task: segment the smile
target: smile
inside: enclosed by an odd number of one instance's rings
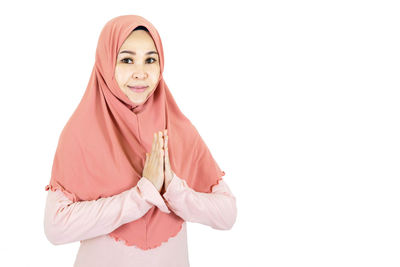
[[[132,91],[137,92],[143,92],[149,87],[147,86],[128,86]]]

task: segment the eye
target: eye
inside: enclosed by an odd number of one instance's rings
[[[121,60],[121,62],[126,63],[128,63],[124,61],[127,60],[133,60],[130,58],[125,58]]]
[[[124,63],[129,63],[124,60],[131,60],[132,62],[132,59],[130,58],[125,58],[120,61]],[[153,60],[153,61],[149,63],[153,63],[157,61],[156,59],[151,57],[152,58],[148,58],[148,60]]]
[[[158,61],[154,58],[147,58],[150,59],[155,60],[151,63]]]

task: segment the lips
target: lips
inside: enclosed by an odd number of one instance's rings
[[[134,89],[143,89],[149,87],[147,86],[130,86],[128,85],[129,88]]]
[[[133,92],[140,93],[146,91],[146,90],[148,86],[129,86],[128,84],[128,86]]]

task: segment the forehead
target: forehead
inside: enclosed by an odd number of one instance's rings
[[[143,30],[136,30],[138,31],[133,31],[126,39],[122,45],[120,49],[120,51],[125,50],[132,50],[138,53],[143,53],[148,51],[149,50],[155,50],[155,44],[150,34],[147,32]]]

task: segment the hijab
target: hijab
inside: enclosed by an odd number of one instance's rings
[[[176,175],[187,182],[188,186],[198,192],[211,193],[213,185],[216,185],[225,173],[219,167],[196,128],[180,110],[162,76],[164,64],[163,48],[159,33],[153,25],[143,17],[136,15],[124,15],[112,19],[106,23],[100,34],[96,50],[94,66],[84,95],[61,132],[53,162],[50,181],[45,190],[61,190],[72,202],[95,200],[116,195],[134,187],[141,178],[147,152],[151,151],[154,132],[168,130],[168,146],[171,168]],[[156,87],[141,104],[134,104],[120,89],[114,76],[118,51],[129,34],[138,26],[146,27],[154,42],[159,56],[160,76]],[[180,231],[184,220],[174,213],[163,213],[154,205],[147,213],[140,218],[122,225],[107,235],[117,240],[123,240],[128,247],[133,245],[145,250],[157,247]]]

